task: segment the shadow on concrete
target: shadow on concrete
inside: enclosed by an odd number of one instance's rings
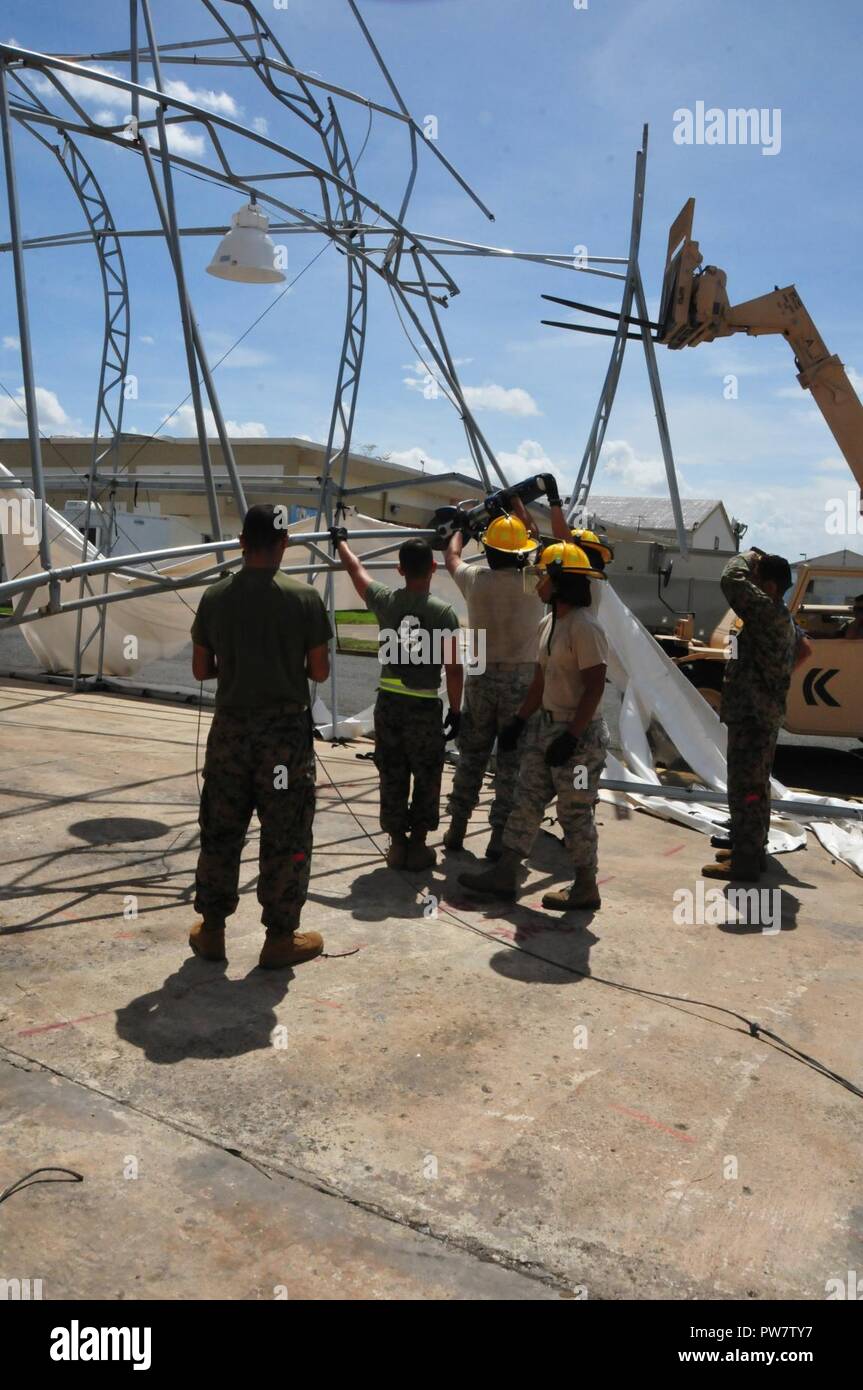
[[[560,923],[554,922],[540,935],[521,937],[516,932],[516,942],[522,949],[504,950],[491,957],[489,964],[494,971],[505,978],[524,983],[550,985],[576,985],[590,976],[589,954],[592,948],[600,939],[588,929],[594,914],[590,912],[573,912],[562,915],[569,920]]]
[[[141,1050],[150,1062],[170,1065],[188,1058],[211,1059],[234,1057],[276,1045],[272,1036],[277,1019],[274,1009],[286,995],[294,971],[264,972],[256,968],[241,980],[228,979],[225,963],[209,963],[192,956],[156,990],[137,997],[117,1011],[116,1027],[117,1035]]]
[[[445,880],[433,868],[415,875],[415,885],[404,871],[395,871],[380,863],[369,872],[355,875],[347,889],[337,896],[309,891],[308,900],[336,910],[348,911],[358,921],[376,922],[396,918],[422,917],[430,894],[440,899],[445,885]]]
[[[93,845],[102,845],[156,839],[170,832],[174,827],[164,822],[150,819],[127,817],[102,817],[74,822],[68,826],[68,833]]]
[[[752,920],[731,920],[718,923],[718,927],[722,932],[735,936],[754,934],[777,935],[781,932],[797,930],[797,919],[802,905],[799,899],[787,891],[777,887],[772,888],[763,880],[753,889],[759,893],[757,912],[749,912],[748,908],[744,909],[746,915],[751,916]],[[731,910],[740,899],[729,900],[729,892],[738,886],[730,883],[723,886],[723,894]],[[779,893],[778,903],[771,897],[765,898],[760,895]],[[746,902],[755,904],[756,900],[750,897]],[[748,885],[738,885],[742,889]]]

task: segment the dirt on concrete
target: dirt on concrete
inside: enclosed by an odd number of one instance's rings
[[[0,1206],[3,1277],[43,1278],[45,1298],[824,1298],[826,1282],[861,1266],[860,1097],[747,1026],[750,1019],[860,1085],[861,880],[816,845],[774,861],[761,887],[779,895],[781,931],[742,921],[684,921],[681,889],[698,902],[699,867],[712,855],[705,837],[640,813],[620,820],[609,805],[599,808],[602,909],[559,916],[541,909],[542,891],[567,881],[567,857],[551,822],[539,837],[518,904],[477,904],[457,885],[457,874],[481,856],[487,837],[488,787],[462,853],[440,854],[437,867],[418,876],[385,869],[369,746],[320,744],[315,854],[304,924],[322,930],[330,954],[291,973],[256,969],[262,934],[255,891],[257,828],[254,822],[243,859],[241,906],[229,925],[227,966],[202,963],[187,948],[198,824],[196,774],[210,717],[187,707],[12,683],[0,689],[4,766],[0,796],[3,871],[0,1000],[0,1189],[43,1164],[72,1168],[84,1181],[27,1186]]]

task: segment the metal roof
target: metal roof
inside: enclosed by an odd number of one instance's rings
[[[670,499],[658,497],[608,497],[589,495],[586,508],[589,515],[609,524],[635,529],[664,530],[675,530],[675,521]],[[721,499],[681,499],[681,509],[686,530],[692,530],[704,521],[716,508],[722,505]]]

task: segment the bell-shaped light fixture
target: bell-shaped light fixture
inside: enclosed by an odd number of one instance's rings
[[[277,264],[279,250],[268,235],[269,220],[254,202],[250,202],[232,215],[230,228],[219,244],[207,270],[212,275],[226,280],[243,283],[279,283],[287,278]]]

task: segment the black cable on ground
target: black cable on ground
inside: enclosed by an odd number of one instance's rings
[[[449,906],[442,902],[441,910],[459,926],[484,938],[499,947],[521,952],[566,973],[620,991],[659,1001],[687,1004],[709,1009],[728,1016],[745,1025],[749,1035],[756,1039],[767,1038],[790,1058],[799,1061],[863,1099],[863,1089],[816,1059],[804,1053],[779,1035],[735,1010],[708,1001],[656,991],[608,979],[554,960],[514,942],[503,942],[486,931],[463,918]],[[333,779],[320,756],[316,755],[332,787],[361,830],[381,856],[386,857],[371,833],[361,822]],[[410,882],[406,874],[398,870],[406,882]]]
[[[40,1167],[24,1175],[0,1193],[0,1204],[11,1196],[29,1186],[50,1182],[83,1182],[85,1178],[81,1174],[67,1168],[55,1167]],[[69,1176],[63,1177],[51,1177],[37,1178],[36,1184],[28,1181],[41,1173],[64,1174]]]

